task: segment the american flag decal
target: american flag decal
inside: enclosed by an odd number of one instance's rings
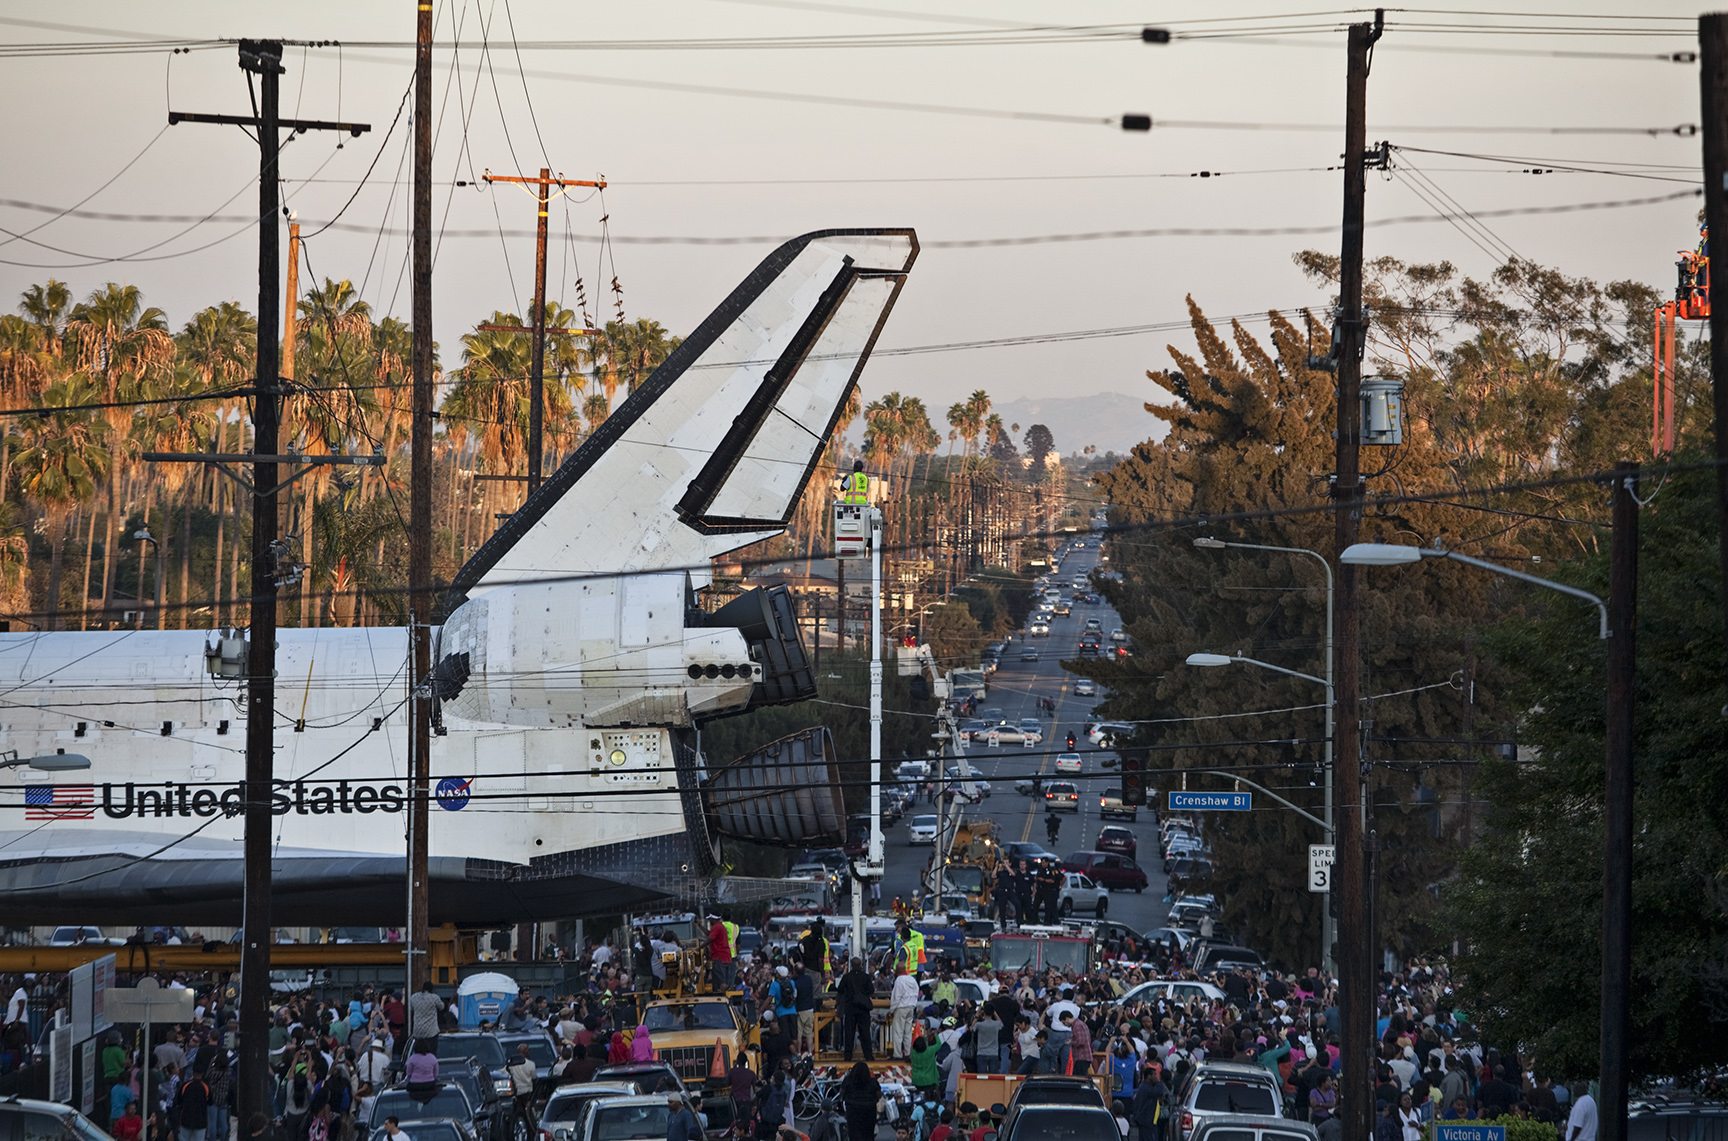
[[[25,821],[86,820],[93,819],[95,814],[95,790],[93,785],[73,786],[33,786],[25,789]]]

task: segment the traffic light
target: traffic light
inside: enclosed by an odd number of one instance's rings
[[[1122,804],[1138,807],[1147,805],[1147,797],[1144,772],[1148,752],[1143,749],[1118,749],[1121,759]]]

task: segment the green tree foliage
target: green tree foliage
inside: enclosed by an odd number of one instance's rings
[[[1046,456],[1054,449],[1053,435],[1048,427],[1042,424],[1033,424],[1027,431],[1024,438],[1026,450],[1034,465],[1042,465]]]
[[[1146,405],[1170,430],[1096,479],[1112,506],[1111,562],[1124,579],[1106,586],[1132,638],[1135,656],[1127,661],[1073,663],[1110,686],[1104,716],[1144,721],[1141,742],[1189,746],[1151,755],[1169,768],[1251,767],[1259,780],[1313,811],[1320,808],[1325,723],[1322,686],[1246,665],[1200,670],[1183,664],[1189,652],[1239,653],[1308,674],[1324,674],[1326,576],[1310,556],[1242,549],[1195,550],[1197,535],[1332,554],[1332,521],[1324,510],[1165,531],[1159,520],[1325,507],[1333,459],[1333,377],[1306,367],[1307,356],[1327,348],[1273,313],[1270,348],[1236,325],[1227,344],[1190,301],[1197,354],[1169,349],[1177,369],[1147,374],[1173,401]],[[1593,528],[1551,521],[1603,515],[1587,494],[1533,492],[1497,497],[1490,506],[1411,502],[1375,504],[1376,493],[1418,495],[1550,474],[1556,465],[1599,465],[1637,450],[1644,434],[1628,429],[1628,409],[1648,399],[1649,377],[1627,370],[1636,355],[1611,330],[1642,298],[1631,286],[1602,287],[1519,262],[1487,282],[1459,281],[1450,265],[1414,266],[1386,258],[1372,266],[1370,295],[1378,299],[1373,369],[1407,384],[1405,444],[1397,449],[1364,449],[1363,469],[1370,476],[1362,539],[1451,548],[1513,559],[1594,549]],[[1503,676],[1477,660],[1476,628],[1528,604],[1527,595],[1484,573],[1446,562],[1379,575],[1363,594],[1362,716],[1371,722],[1371,804],[1382,844],[1379,939],[1405,952],[1444,943],[1430,887],[1450,874],[1460,820],[1457,766],[1432,764],[1457,752],[1410,740],[1469,736],[1496,715]],[[1316,827],[1291,813],[1267,811],[1208,820],[1215,855],[1213,885],[1226,900],[1226,919],[1288,966],[1312,964],[1318,955],[1321,897],[1304,891],[1305,846],[1321,839]],[[1302,262],[1321,281],[1336,265],[1317,254]],[[1228,744],[1273,738],[1289,745]]]
[[[924,636],[940,669],[977,668],[982,650],[988,639],[969,606],[964,601],[953,601],[932,607],[925,620]]]
[[[1605,647],[1588,606],[1551,596],[1533,601],[1531,616],[1502,625],[1485,642],[1512,679],[1505,708],[1524,712],[1506,727],[1521,744],[1519,761],[1484,764],[1475,791],[1489,803],[1483,835],[1465,855],[1445,911],[1468,947],[1459,965],[1462,1004],[1490,1041],[1527,1046],[1550,1073],[1594,1073],[1597,1059],[1603,836]],[[1640,515],[1633,877],[1633,1076],[1705,1073],[1728,1062],[1721,1024],[1728,1015],[1728,730],[1721,712],[1722,629],[1714,479],[1708,472],[1672,477]],[[1606,548],[1553,575],[1605,597],[1609,591]]]

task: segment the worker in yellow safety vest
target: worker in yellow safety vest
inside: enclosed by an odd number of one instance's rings
[[[867,505],[869,501],[868,492],[868,477],[863,468],[863,461],[856,460],[852,472],[841,479],[841,503],[851,505]]]
[[[831,946],[826,936],[825,922],[819,916],[811,926],[801,934],[800,944],[806,969],[819,972],[822,978],[826,978],[832,974],[831,955]]]

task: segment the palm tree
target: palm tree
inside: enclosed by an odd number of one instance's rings
[[[16,464],[20,472],[20,489],[43,508],[51,554],[47,601],[49,630],[59,629],[60,594],[67,523],[74,508],[94,496],[98,482],[110,469],[110,456],[105,444],[107,424],[78,407],[96,400],[95,388],[84,374],[75,374],[53,384],[41,395],[36,406],[40,411],[19,422]]]
[[[681,338],[671,337],[658,322],[643,317],[632,323],[609,321],[599,335],[592,338],[588,352],[594,364],[594,373],[611,405],[621,384],[626,385],[633,391],[652,373],[681,342]]]
[[[596,431],[610,415],[610,398],[604,393],[593,393],[586,398],[583,404],[582,411],[589,425],[590,432]]]
[[[175,339],[179,360],[202,376],[205,388],[230,387],[250,377],[255,369],[257,324],[251,314],[234,302],[224,302],[195,313]],[[225,476],[211,478],[210,509],[217,522],[212,564],[212,626],[221,626],[224,616],[223,561],[227,515],[224,506],[229,490]],[[211,451],[246,451],[243,403],[238,399],[215,401],[216,410],[210,438]],[[238,437],[230,449],[223,446],[231,435]]]
[[[73,366],[100,380],[100,396],[95,398],[113,406],[103,412],[115,447],[126,448],[133,413],[125,404],[138,398],[138,388],[147,376],[172,367],[176,346],[166,330],[165,316],[160,309],[144,307],[138,286],[109,283],[92,293],[86,301],[72,309],[65,323],[65,339],[72,348]],[[110,463],[106,469],[106,512],[103,584],[104,610],[111,601],[115,580],[115,562],[123,539],[119,532],[126,522],[116,481],[122,465]]]

